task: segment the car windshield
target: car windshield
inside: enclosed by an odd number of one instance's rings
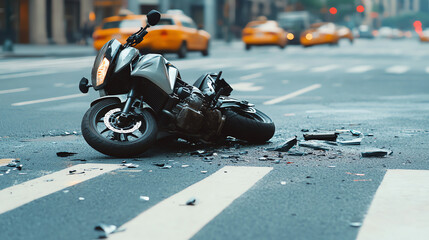
[[[263,30],[275,29],[277,26],[275,22],[266,22],[264,23],[260,23],[250,24],[249,28],[255,28]]]
[[[142,26],[142,21],[140,20],[122,20],[120,21],[104,22],[102,29],[122,28],[138,28]]]
[[[160,25],[175,25],[173,19],[169,18],[161,18],[159,22],[157,23],[158,27]]]

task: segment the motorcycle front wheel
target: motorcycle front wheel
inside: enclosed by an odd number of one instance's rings
[[[275,126],[271,118],[259,110],[252,107],[246,108],[228,108],[223,110],[223,114],[226,116],[225,124],[222,131],[224,135],[231,136],[243,140],[254,143],[262,143],[267,141],[272,138],[275,132]]]
[[[156,119],[150,111],[144,109],[139,111],[138,114],[130,114],[126,116],[121,115],[124,104],[119,103],[111,99],[105,99],[92,106],[84,115],[81,126],[83,136],[86,142],[94,149],[104,154],[116,157],[130,157],[138,155],[145,151],[156,141],[157,131],[158,131]]]

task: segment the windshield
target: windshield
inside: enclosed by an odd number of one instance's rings
[[[102,29],[123,28],[140,28],[142,25],[142,21],[140,20],[122,20],[120,21],[104,22]]]
[[[158,26],[163,25],[175,25],[173,19],[169,18],[161,18],[159,22],[157,24]]]

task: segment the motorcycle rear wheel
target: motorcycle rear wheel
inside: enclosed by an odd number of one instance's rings
[[[132,116],[124,121],[119,121],[123,106],[123,104],[111,99],[106,99],[99,102],[87,110],[82,120],[81,128],[83,137],[90,146],[96,150],[104,154],[116,157],[130,157],[138,155],[147,150],[156,140],[158,129],[156,119],[150,111],[146,110],[139,112],[138,117]]]
[[[254,143],[262,143],[267,141],[272,138],[275,132],[275,126],[271,118],[259,110],[252,107],[246,109],[238,108],[230,108],[224,109],[223,113],[226,117],[225,124],[222,131],[224,135],[231,136],[243,140]]]

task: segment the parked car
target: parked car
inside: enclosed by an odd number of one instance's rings
[[[303,31],[309,28],[310,24],[310,16],[309,12],[305,11],[294,11],[292,12],[287,12],[279,13],[277,17],[278,22],[279,24],[287,33],[288,44],[294,44],[299,45],[300,43],[300,36],[302,32]]]
[[[162,53],[177,53],[179,58],[185,58],[188,51],[200,51],[203,56],[207,56],[209,52],[210,34],[203,30],[197,28],[193,20],[184,14],[176,12],[172,14],[162,14],[159,23],[151,29],[143,41],[135,47],[143,52]],[[93,35],[94,41],[94,48],[98,51],[108,41],[113,38],[117,39],[123,44],[130,35],[138,30],[147,23],[145,15],[127,15],[125,16],[115,16],[104,19],[101,27],[96,30]]]
[[[245,49],[248,50],[253,46],[270,45],[276,45],[280,47],[280,48],[284,48],[287,44],[288,40],[287,39],[287,33],[283,29],[279,27],[278,23],[276,21],[268,20],[259,20],[257,21],[252,21],[248,23],[242,32],[242,40],[245,44]]]
[[[353,33],[352,32],[348,27],[342,26],[337,26],[336,30],[338,35],[340,39],[347,39],[351,42],[349,43],[353,43],[354,39]]]
[[[316,23],[311,25],[310,28],[303,32],[302,33],[300,37],[301,44],[305,47],[322,44],[329,44],[334,45],[338,44],[339,38],[339,37],[337,33],[336,28],[334,23],[326,22],[322,22],[320,23]]]
[[[363,38],[372,39],[374,38],[374,34],[371,28],[367,25],[360,25],[358,28],[358,33],[357,33],[359,38]],[[379,32],[378,33],[379,35]]]
[[[419,34],[420,41],[423,42],[429,42],[429,27],[428,29],[426,29],[422,32]]]

